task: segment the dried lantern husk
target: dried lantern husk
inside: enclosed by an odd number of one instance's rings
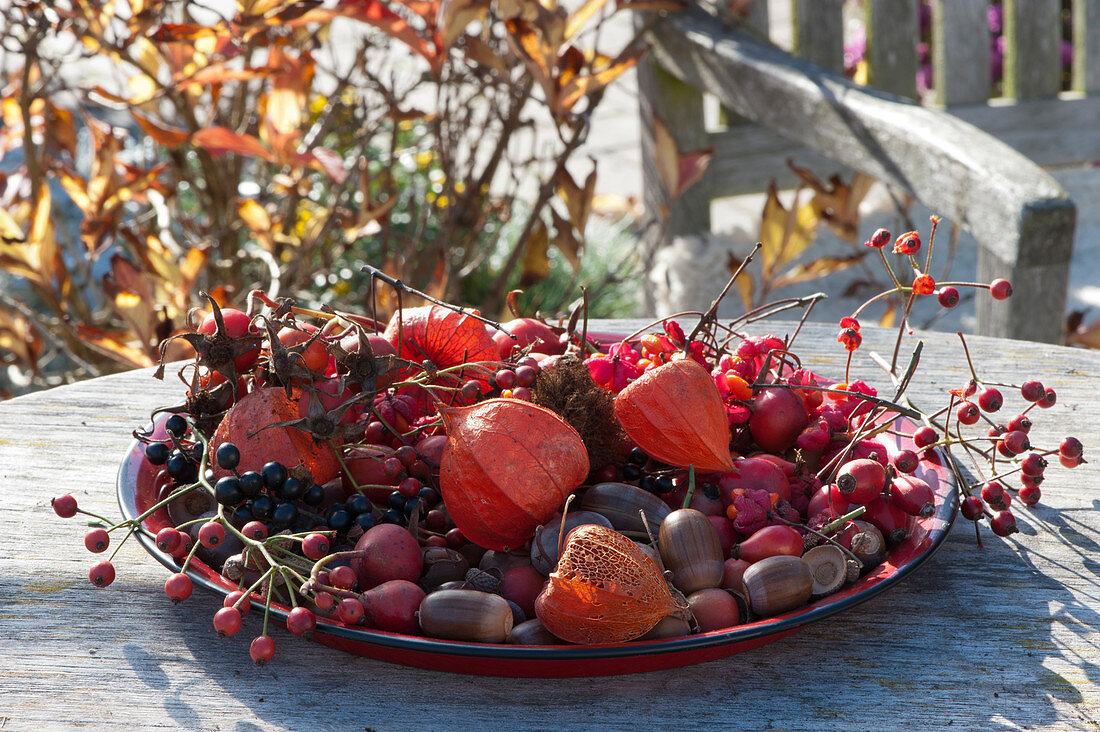
[[[528,402],[516,399],[490,399],[468,407],[440,409],[448,435],[448,441],[441,458],[440,485],[443,500],[455,524],[469,540],[487,549],[508,550],[520,547],[533,536],[536,528],[550,519],[562,506],[566,498],[588,475],[589,463],[583,442],[577,432],[557,414]]]
[[[625,536],[603,526],[588,524],[577,527],[569,535],[556,568],[535,604],[536,615],[551,633],[566,641],[582,644],[618,643],[635,639],[643,635],[667,615],[681,613],[685,610],[671,595],[666,580],[654,561]]]
[[[674,360],[644,373],[615,397],[615,415],[627,435],[649,456],[673,466],[686,467],[693,464],[697,470],[705,472],[728,472],[734,468],[729,448],[730,434],[727,415],[722,399],[710,375],[703,366],[689,357]]]

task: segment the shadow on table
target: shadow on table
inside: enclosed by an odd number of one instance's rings
[[[248,660],[248,644],[261,627],[255,611],[235,638],[216,640],[209,621],[218,604],[212,597],[192,597],[194,614],[176,613],[177,626],[165,628],[168,643],[183,642],[199,662],[202,685],[217,684],[265,723],[291,728],[311,727],[396,729],[435,727],[480,731],[487,727],[557,729],[601,727],[634,729],[640,719],[653,728],[724,725],[824,729],[881,728],[891,720],[914,720],[915,709],[929,715],[927,726],[980,727],[1099,723],[1088,711],[1079,684],[1100,685],[1100,671],[1074,650],[1094,641],[1100,617],[1100,530],[1081,521],[1076,511],[1018,511],[1025,536],[1014,545],[983,531],[985,549],[976,548],[973,531],[960,520],[942,550],[907,582],[853,610],[821,622],[776,643],[726,659],[669,671],[591,679],[503,679],[424,671],[347,655],[273,630],[278,648],[274,663],[260,670]],[[201,704],[139,647],[127,646],[126,657],[164,697],[165,712],[181,726],[196,727],[199,715],[188,704]],[[1055,560],[1043,542],[1035,534],[1048,534],[1064,544]],[[1064,585],[1046,575],[1058,563],[1057,575],[1073,577]],[[235,729],[254,730],[252,721],[238,719]]]

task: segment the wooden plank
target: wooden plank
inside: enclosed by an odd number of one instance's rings
[[[793,48],[796,56],[827,69],[838,72],[843,72],[843,0],[792,0],[792,12]]]
[[[937,104],[947,106],[984,102],[989,98],[991,86],[990,50],[990,36],[987,18],[988,0],[934,0],[932,8],[932,46],[934,98]]]
[[[916,75],[918,66],[917,46],[920,33],[917,0],[868,0],[864,5],[867,31],[866,42],[866,57],[868,68],[868,83],[875,88],[912,99],[917,99]]]
[[[973,234],[978,243],[1016,271],[1016,301],[1032,311],[1032,316],[1005,323],[980,322],[980,332],[1054,342],[1061,338],[1076,208],[1055,180],[1026,158],[994,138],[948,114],[909,103],[866,89],[735,31],[723,31],[710,16],[691,10],[667,18],[653,31],[654,53],[661,63],[690,84],[714,93],[724,104],[842,163],[908,192]],[[1059,277],[1029,278],[1028,271],[1055,268]]]
[[[1028,100],[1010,104],[980,104],[952,107],[949,113],[1004,142],[1038,165],[1045,166],[1071,165],[1100,159],[1100,135],[1096,134],[1096,120],[1100,119],[1100,97],[1065,94],[1061,98]],[[759,125],[743,125],[710,135],[708,144],[715,148],[715,154],[703,182],[715,198],[762,191],[771,179],[776,179],[781,187],[793,185],[797,179],[789,172],[785,160],[793,157],[798,164],[825,171],[838,172],[846,169],[802,144]]]
[[[1072,89],[1079,92],[1094,94],[1100,92],[1100,0],[1072,0],[1073,44]]]
[[[1004,0],[1004,32],[1006,43],[1004,62],[1004,96],[1019,99],[1056,96],[1060,90],[1062,76],[1061,53],[1062,25],[1060,0]]]

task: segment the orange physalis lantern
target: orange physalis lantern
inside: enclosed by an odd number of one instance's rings
[[[441,458],[440,487],[444,502],[455,524],[469,540],[490,550],[517,549],[533,536],[536,528],[547,521],[560,509],[566,498],[588,475],[589,463],[585,446],[576,430],[552,411],[518,399],[490,399],[468,407],[439,407],[449,437]]]
[[[482,323],[468,314],[437,305],[404,308],[393,315],[383,335],[394,346],[400,358],[417,363],[429,361],[439,370],[465,363],[499,361],[499,348]],[[458,385],[469,379],[487,381],[487,373],[470,367],[450,376],[446,381],[449,385]]]
[[[684,467],[692,465],[701,472],[728,472],[734,468],[729,448],[730,434],[727,414],[721,397],[710,375],[702,365],[690,358],[677,359],[644,373],[616,396],[614,407],[616,417],[630,439],[651,457],[673,466]]]
[[[557,637],[570,642],[583,644],[618,643],[635,639],[649,631],[662,617],[684,611],[671,594],[664,576],[654,561],[631,540],[611,529],[593,524],[578,526],[570,533],[556,568],[535,604],[536,615],[546,628]]]

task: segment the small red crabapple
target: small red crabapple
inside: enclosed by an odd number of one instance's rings
[[[928,426],[924,426],[915,431],[912,437],[915,445],[919,448],[925,448],[937,442],[939,438],[938,432],[933,428]]]
[[[972,425],[977,423],[980,418],[980,411],[976,405],[968,401],[964,401],[956,408],[956,418],[958,422],[964,425]]]
[[[1037,504],[1041,498],[1041,491],[1038,486],[1030,485],[1024,485],[1018,492],[1018,496],[1023,503],[1028,506],[1033,506]]]
[[[204,546],[210,548],[215,548],[221,545],[226,536],[224,527],[216,521],[208,521],[200,527],[198,535],[199,542]]]
[[[1059,446],[1059,455],[1073,459],[1080,458],[1083,453],[1083,444],[1076,438],[1071,436],[1063,439]]]
[[[300,637],[313,631],[316,626],[316,617],[309,609],[300,606],[292,609],[288,615],[286,623],[288,631],[294,635]]]
[[[164,527],[156,534],[156,546],[162,551],[170,554],[179,546],[182,540],[181,533],[173,527]]]
[[[945,308],[953,308],[959,304],[960,298],[958,290],[952,286],[947,286],[940,289],[937,298],[940,305]]]
[[[1037,403],[1040,408],[1046,409],[1055,405],[1057,399],[1056,392],[1050,388],[1045,388],[1044,395]]]
[[[872,235],[869,241],[867,241],[864,245],[880,249],[890,242],[891,234],[889,230],[882,228],[878,228]]]
[[[985,412],[990,413],[998,411],[1003,406],[1003,398],[999,390],[993,387],[987,387],[978,395],[978,406]]]
[[[960,511],[966,520],[977,521],[982,518],[984,511],[982,501],[978,496],[969,495],[960,503]]]
[[[223,601],[223,605],[227,608],[236,606],[236,608],[242,617],[247,615],[251,606],[251,599],[244,591],[236,590],[228,594]],[[243,596],[244,598],[238,605],[237,602]]]

